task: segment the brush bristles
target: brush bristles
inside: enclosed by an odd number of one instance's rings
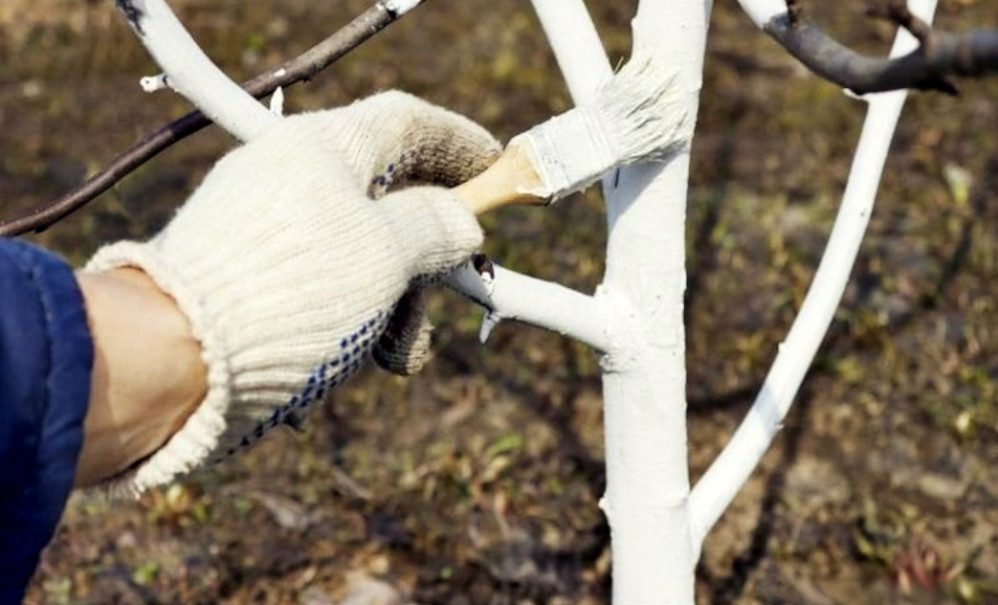
[[[528,157],[541,185],[519,191],[539,197],[559,198],[584,188],[613,168],[641,161],[664,159],[687,143],[692,128],[687,87],[680,86],[676,73],[661,60],[639,55],[630,61],[623,69],[600,88],[593,103],[578,107],[551,119],[514,138],[509,145],[520,147]]]
[[[643,161],[664,159],[686,143],[691,135],[692,121],[689,111],[688,91],[679,85],[676,71],[668,66],[664,60],[645,55],[636,55],[611,79],[601,86],[595,100],[598,112],[617,151],[617,166]]]

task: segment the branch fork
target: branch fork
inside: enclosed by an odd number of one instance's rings
[[[903,89],[934,90],[957,95],[957,87],[947,78],[951,76],[973,76],[998,72],[998,29],[980,29],[961,34],[936,31],[911,11],[903,1],[891,0],[885,4],[873,4],[867,11],[867,15],[892,21],[909,32],[921,43],[908,54],[888,59],[863,55],[837,42],[804,16],[799,0],[788,0],[783,13],[768,13],[760,8],[767,0],[740,0],[741,4],[754,18],[759,26],[814,73],[859,95]]]

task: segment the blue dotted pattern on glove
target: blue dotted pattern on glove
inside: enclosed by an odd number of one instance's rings
[[[321,401],[329,390],[343,383],[361,368],[377,338],[385,329],[390,313],[380,310],[370,319],[364,322],[348,336],[340,340],[337,352],[311,374],[304,389],[294,396],[285,404],[275,409],[271,417],[258,423],[251,433],[243,436],[238,445],[229,448],[224,455],[229,456],[253,443],[269,430],[283,423],[296,424],[291,419],[317,401]]]

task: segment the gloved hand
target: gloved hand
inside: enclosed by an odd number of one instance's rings
[[[462,117],[399,92],[387,92],[340,109],[287,117],[269,133],[233,151],[220,160],[166,228],[146,243],[120,242],[101,249],[86,267],[91,272],[133,265],[144,270],[187,316],[208,370],[208,394],[181,429],[159,450],[115,481],[115,487],[138,493],[212,459],[229,455],[300,412],[357,371],[385,329],[400,298],[411,288],[462,263],[482,243],[481,231],[473,214],[446,188],[419,186],[393,192],[374,202],[396,178],[453,186],[480,172],[498,156],[499,145],[484,129]],[[389,366],[405,367],[418,339],[384,338],[380,345]],[[421,306],[406,305],[392,321],[397,326],[423,325]]]

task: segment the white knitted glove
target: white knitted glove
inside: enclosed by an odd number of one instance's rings
[[[498,145],[484,129],[462,117],[401,93],[391,91],[341,109],[288,117],[267,134],[222,158],[165,229],[146,243],[120,242],[101,249],[86,267],[91,272],[125,266],[140,267],[175,300],[189,319],[208,369],[208,395],[179,431],[162,448],[118,479],[113,487],[137,493],[252,443],[271,428],[290,420],[357,370],[384,329],[397,302],[411,284],[447,271],[463,261],[481,244],[482,234],[473,214],[447,189],[422,186],[389,193],[381,201],[372,201],[398,176],[452,186],[483,170],[498,155]],[[398,321],[405,325],[421,318],[417,308]]]

